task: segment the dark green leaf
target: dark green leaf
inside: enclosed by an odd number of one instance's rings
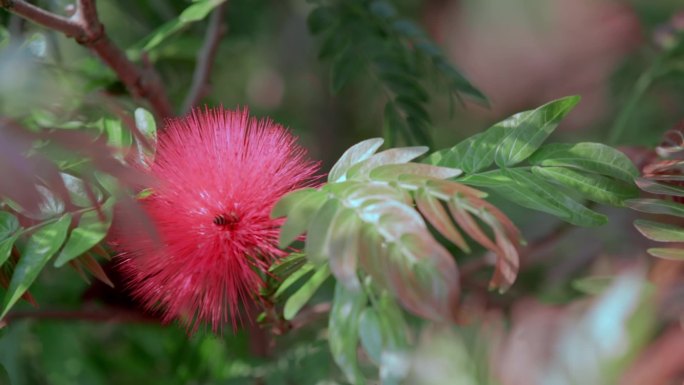
[[[330,271],[327,265],[323,265],[312,275],[310,279],[297,290],[293,295],[289,297],[285,304],[283,312],[284,318],[287,320],[292,320],[303,306],[308,302],[322,284],[330,275]]]
[[[501,167],[510,167],[526,159],[536,151],[564,118],[580,100],[579,96],[572,96],[553,101],[534,110],[519,113],[497,124],[506,129],[495,155],[495,163]]]
[[[595,212],[582,205],[569,196],[541,178],[527,171],[518,169],[505,169],[469,176],[460,180],[461,182],[472,185],[490,188],[494,190],[502,196],[524,207],[549,213],[577,226],[598,226],[607,223],[607,218],[603,215]]]
[[[315,35],[320,33],[330,28],[334,24],[336,20],[335,9],[330,6],[319,6],[310,13],[307,18],[307,24],[310,32]]]
[[[638,196],[638,190],[635,186],[626,184],[626,183],[599,175],[593,174],[586,174],[560,167],[536,167],[532,167],[532,172],[544,178],[550,178],[567,187],[582,194],[582,196],[592,201],[609,205],[622,206],[625,200]]]
[[[335,293],[329,320],[329,342],[332,355],[335,361],[345,375],[349,382],[356,385],[364,385],[366,382],[358,366],[357,357],[357,352],[359,321],[360,314],[366,305],[366,299],[364,291],[347,291],[344,286],[338,283],[335,288]]]
[[[334,29],[327,34],[324,38],[319,52],[318,59],[325,59],[339,54],[343,52],[347,47],[350,43],[349,38],[347,34],[341,33],[341,31]]]
[[[8,288],[3,301],[0,319],[4,317],[9,310],[26,291],[36,278],[48,261],[59,249],[64,242],[71,222],[71,214],[67,213],[58,220],[44,225],[30,236],[19,260],[15,268]]]
[[[352,52],[344,51],[337,56],[332,63],[331,72],[331,90],[333,94],[337,94],[351,79],[362,70],[365,64],[358,55],[353,54]]]
[[[15,233],[15,234],[1,241],[0,242],[0,267],[7,261],[11,254],[12,249],[15,242],[19,236],[19,233]]]
[[[0,240],[3,240],[9,237],[16,232],[19,228],[19,222],[15,216],[7,212],[0,211]]]
[[[95,209],[86,212],[81,215],[78,225],[70,234],[64,246],[55,261],[54,266],[59,267],[89,250],[103,240],[107,233],[111,224],[112,218],[112,211],[115,200],[111,198],[101,207],[101,211],[105,218],[101,218]]]
[[[638,231],[651,240],[663,242],[684,242],[684,228],[672,225],[646,220],[636,220],[634,224]]]
[[[532,164],[544,166],[554,166],[574,168],[587,172],[600,174],[616,178],[624,181],[628,183],[632,183],[639,173],[628,157],[621,152],[609,146],[598,143],[584,143],[570,144],[559,143],[544,145],[528,159]]]
[[[274,296],[277,298],[287,291],[292,285],[296,283],[310,272],[314,271],[315,267],[312,263],[306,262],[300,268],[295,271],[284,280],[278,287]]]

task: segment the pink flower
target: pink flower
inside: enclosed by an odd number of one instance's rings
[[[231,112],[218,108],[194,111],[190,116],[169,121],[165,130],[160,136],[156,156],[148,172],[156,181],[152,195],[141,200],[141,205],[155,226],[159,237],[156,241],[148,233],[122,228],[118,243],[123,253],[121,265],[134,295],[150,310],[162,310],[164,323],[176,318],[194,332],[201,323],[209,323],[215,332],[230,319],[234,329],[241,318],[241,307],[249,306],[256,298],[270,263],[286,254],[277,248],[277,240],[282,219],[270,219],[269,214],[276,201],[286,193],[311,183],[318,165],[305,159],[306,151],[296,144],[296,138],[281,126],[270,121],[250,118],[247,110]]]

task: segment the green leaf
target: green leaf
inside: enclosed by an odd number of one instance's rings
[[[396,164],[404,164],[418,157],[427,152],[429,148],[425,146],[416,146],[412,147],[392,148],[373,155],[369,158],[357,164],[349,169],[347,173],[347,179],[361,179],[369,175],[372,170],[380,166]]]
[[[318,34],[332,27],[337,19],[335,13],[335,9],[330,6],[319,6],[311,11],[307,18],[307,24],[310,32],[314,35]]]
[[[283,295],[290,287],[301,279],[309,273],[314,271],[315,267],[312,263],[306,262],[300,268],[295,271],[284,280],[278,287],[274,296],[277,298]]]
[[[345,286],[348,290],[360,290],[361,286],[357,274],[357,264],[359,248],[359,234],[362,223],[354,210],[350,209],[341,209],[335,217],[330,225],[331,230],[327,253],[329,257],[330,270],[339,282]]]
[[[360,315],[366,305],[366,299],[364,291],[347,291],[344,286],[338,283],[335,288],[335,292],[331,311],[329,321],[328,335],[330,348],[333,358],[342,371],[349,382],[356,385],[364,385],[366,382],[358,366],[357,357],[357,352],[359,321]]]
[[[30,236],[19,260],[15,268],[8,288],[2,304],[2,312],[0,315],[0,319],[4,318],[8,311],[25,292],[32,283],[51,257],[57,252],[64,242],[71,222],[71,214],[67,213],[56,221],[45,224]]]
[[[335,94],[339,93],[345,85],[361,71],[365,65],[361,58],[353,52],[347,52],[350,50],[345,50],[338,55],[333,61],[331,69],[331,92]]]
[[[485,132],[473,135],[462,141],[452,148],[440,150],[429,155],[424,161],[426,163],[438,166],[453,167],[461,168],[466,172],[470,174],[475,172],[475,170],[469,166],[471,162],[470,161],[466,162],[466,155],[474,149],[474,143],[487,133]],[[491,159],[485,167],[489,166],[493,161],[493,153],[492,151]]]
[[[637,211],[656,214],[666,214],[680,217],[684,217],[684,205],[679,203],[657,199],[648,199],[632,199],[624,202],[627,207]]]
[[[328,198],[325,193],[317,191],[313,194],[309,193],[301,195],[305,198],[295,203],[289,212],[285,223],[281,226],[279,238],[279,246],[282,250],[296,240],[299,235],[306,231],[311,221],[324,204]]]
[[[646,220],[636,220],[634,224],[638,231],[651,240],[663,242],[684,242],[684,228],[672,225]]]
[[[503,197],[524,207],[545,212],[556,216],[570,223],[580,226],[599,226],[606,223],[607,219],[604,215],[594,212],[576,201],[571,197],[538,176],[527,171],[513,168],[511,169],[497,170],[481,174],[472,175],[459,180],[466,184],[490,188],[497,192]]]
[[[611,276],[591,276],[577,279],[572,282],[572,287],[576,290],[583,293],[591,295],[597,295],[602,293],[608,288],[615,282],[615,277]]]
[[[90,207],[102,200],[102,192],[98,189],[91,185],[87,186],[85,181],[72,175],[64,173],[60,173],[60,174],[69,193],[71,201],[73,204],[79,207]],[[87,192],[87,187],[89,187],[96,202],[92,201]]]
[[[344,181],[347,171],[354,165],[371,157],[382,145],[384,141],[382,138],[375,138],[371,139],[365,140],[347,149],[332,168],[328,176],[328,182],[337,182]]]
[[[380,319],[376,311],[372,307],[368,307],[363,310],[359,318],[359,333],[361,344],[371,360],[376,363],[380,363],[381,355],[383,348],[383,334]]]
[[[680,197],[684,197],[684,188],[674,185],[658,183],[646,178],[636,178],[635,181],[638,187],[643,190],[650,193],[654,194],[671,196]]]
[[[0,242],[0,267],[7,261],[11,254],[12,248],[14,244],[19,236],[19,233],[15,233],[15,234],[1,241]]]
[[[285,304],[283,312],[284,318],[287,320],[292,320],[306,303],[308,302],[318,289],[329,276],[330,275],[330,271],[327,265],[322,265],[311,277],[308,281],[304,284],[292,295],[288,299]]]
[[[651,255],[660,258],[671,260],[680,261],[684,261],[684,248],[650,248],[646,251]]]
[[[331,225],[340,208],[340,204],[338,200],[334,199],[329,199],[322,207],[310,223],[308,227],[305,248],[305,252],[309,260],[316,264],[320,264],[326,261],[328,257],[330,239],[333,229]]]
[[[7,212],[0,211],[0,240],[3,240],[9,237],[16,232],[19,228],[19,222],[15,216]]]
[[[370,173],[369,177],[374,180],[387,181],[398,180],[401,176],[410,175],[414,175],[428,178],[443,179],[447,179],[459,176],[462,172],[461,170],[454,168],[442,167],[425,164],[408,162],[410,163],[385,165],[374,168]]]
[[[498,147],[495,156],[495,163],[501,167],[510,167],[524,160],[537,150],[563,119],[580,100],[580,96],[570,96],[550,102],[534,110],[518,113],[498,124],[505,128],[505,134]]]
[[[627,199],[638,196],[638,190],[635,186],[616,180],[599,175],[593,174],[586,174],[560,167],[541,167],[535,166],[531,168],[533,173],[543,178],[549,178],[580,193],[584,197],[595,202],[610,205],[619,206],[623,206],[623,202]]]
[[[112,210],[115,200],[111,197],[101,208],[102,213],[105,217],[103,221],[95,209],[84,212],[79,219],[78,226],[72,230],[63,248],[54,263],[54,267],[60,267],[75,258],[78,257],[102,241],[106,235],[111,225],[112,217]]]
[[[529,158],[529,162],[536,165],[545,166],[552,166],[567,167],[581,170],[587,172],[610,176],[624,181],[631,184],[639,174],[637,169],[626,155],[619,151],[606,145],[598,143],[583,143],[571,144],[557,143],[543,146]]]
[[[165,23],[129,49],[127,53],[133,60],[137,60],[142,52],[148,52],[155,48],[165,40],[179,31],[189,24],[202,20],[215,8],[226,0],[199,0],[190,5],[182,11],[178,17]]]
[[[276,203],[271,211],[270,216],[271,219],[288,216],[299,202],[306,200],[320,192],[314,188],[303,188],[288,193],[283,196]]]
[[[136,140],[138,150],[141,163],[146,164],[149,160],[149,158],[153,157],[155,153],[157,140],[157,132],[156,123],[152,114],[144,108],[136,108],[134,114],[136,126],[138,130],[148,141],[147,145]]]

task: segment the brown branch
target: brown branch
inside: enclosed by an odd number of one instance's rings
[[[93,0],[78,0],[76,13],[69,19],[44,10],[21,0],[0,0],[0,6],[18,15],[45,27],[62,32],[69,37],[73,37],[78,43],[87,47],[97,55],[105,64],[111,68],[134,97],[148,101],[155,116],[159,119],[172,116],[172,109],[161,81],[154,71],[139,68],[127,58],[124,52],[109,39],[97,15],[95,4]]]
[[[181,114],[185,114],[205,96],[207,91],[207,82],[210,76],[220,41],[226,30],[223,20],[224,13],[227,5],[227,0],[214,10],[210,18],[205,37],[204,43],[197,55],[197,62],[192,81],[191,87],[183,103],[181,110]]]
[[[24,319],[52,320],[65,321],[78,320],[76,321],[99,322],[140,323],[159,323],[159,320],[141,313],[137,312],[122,310],[45,310],[41,311],[14,311],[9,313],[5,318],[0,321],[0,324],[10,324],[13,322]]]

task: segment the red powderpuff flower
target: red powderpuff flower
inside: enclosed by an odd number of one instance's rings
[[[230,319],[235,329],[240,305],[253,301],[263,283],[262,276],[272,262],[285,254],[276,245],[282,219],[270,219],[270,212],[276,201],[290,191],[310,184],[319,166],[305,159],[306,151],[296,144],[296,139],[283,127],[268,120],[259,120],[249,117],[248,111],[230,111],[215,109],[202,111],[197,110],[187,117],[170,121],[160,136],[155,158],[148,172],[156,181],[152,195],[141,200],[142,207],[155,226],[159,237],[156,241],[145,232],[123,229],[117,243],[123,252],[121,265],[134,294],[149,310],[161,310],[164,323],[177,318],[194,332],[199,323],[210,323],[214,332]]]

